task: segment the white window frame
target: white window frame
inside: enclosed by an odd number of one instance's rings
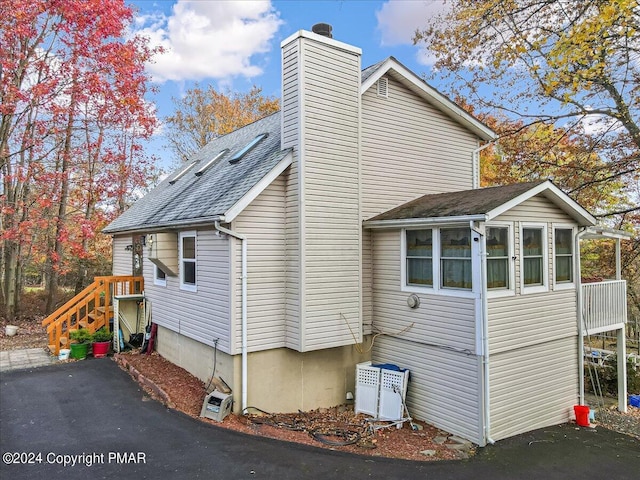
[[[153,264],[154,270],[154,285],[166,287],[167,283],[166,278],[167,274],[157,265]],[[159,270],[163,272],[165,276],[164,278],[160,278],[158,275]]]
[[[471,237],[472,251],[472,258],[471,256],[473,288],[469,289],[442,287],[441,268],[441,247],[440,230],[451,228],[468,228],[468,225],[457,225],[444,225],[410,228],[405,228],[400,230],[401,250],[401,269],[400,288],[402,292],[418,293],[470,298],[476,298],[478,295],[477,290],[478,286],[474,283],[476,278],[474,269],[478,267],[474,258],[473,239],[474,233],[469,229]],[[430,228],[433,232],[432,239],[432,250],[433,286],[420,286],[407,284],[407,257],[406,232],[410,230],[429,230]]]
[[[515,255],[515,250],[514,227],[511,222],[493,222],[485,224],[485,234],[488,228],[507,228],[508,254],[508,288],[487,288],[487,297],[492,298],[498,297],[513,296],[516,294]],[[487,266],[489,261],[488,253],[488,251],[486,257]],[[488,277],[482,280],[488,282]],[[485,238],[485,249],[486,245],[487,238]],[[488,274],[485,271],[485,276]]]
[[[198,246],[197,237],[197,231],[185,231],[179,233],[179,259],[180,281],[180,289],[186,291],[197,292],[197,244]],[[195,259],[183,259],[183,240],[186,238],[194,238],[195,255]],[[185,283],[184,278],[185,274],[184,263],[185,261],[194,263],[195,267],[195,284]]]
[[[575,226],[567,224],[552,224],[552,239],[553,253],[552,257],[553,265],[553,289],[558,290],[575,289],[576,285],[575,275],[576,253],[575,237],[577,232]],[[557,229],[567,230],[571,230],[571,269],[572,281],[568,282],[556,282],[556,261],[557,255],[555,250],[556,246],[555,238]]]
[[[520,262],[520,284],[522,294],[543,293],[549,291],[549,247],[548,226],[544,223],[520,223],[520,230],[519,254]],[[524,284],[525,279],[524,272],[525,263],[524,252],[524,229],[537,229],[542,230],[542,285],[534,285],[528,286]]]

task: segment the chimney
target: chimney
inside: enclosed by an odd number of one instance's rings
[[[312,32],[329,38],[333,38],[332,33],[332,26],[326,23],[318,23],[312,26]]]
[[[331,38],[331,25],[320,24],[313,27],[313,32],[301,30],[282,42],[282,148],[292,148],[293,162],[286,181],[287,289],[285,322],[287,331],[286,347],[302,352],[353,344],[362,341],[361,274],[360,161],[361,49]]]

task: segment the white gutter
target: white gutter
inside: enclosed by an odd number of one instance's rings
[[[487,443],[492,444],[496,443],[491,437],[490,429],[491,425],[490,418],[490,382],[489,375],[490,371],[489,352],[488,317],[487,283],[486,272],[487,253],[486,246],[486,236],[484,232],[476,228],[474,222],[470,221],[470,229],[480,236],[480,256],[481,270],[480,274],[481,278],[481,296],[482,308],[481,312],[482,334],[482,361],[484,382],[483,383],[483,402],[484,406],[483,410],[484,420],[484,437]]]
[[[587,228],[583,228],[575,237],[574,255],[576,259],[574,269],[574,273],[575,283],[577,287],[576,297],[577,309],[578,331],[578,339],[579,343],[578,347],[579,363],[579,405],[584,405],[584,401],[585,397],[584,392],[584,332],[586,329],[586,325],[584,324],[583,307],[583,297],[581,285],[581,274],[580,251],[580,240],[583,235],[587,233]]]
[[[241,385],[242,395],[241,406],[243,412],[247,407],[247,386],[248,382],[247,353],[247,240],[246,236],[230,230],[221,226],[219,221],[215,220],[215,229],[223,233],[241,240],[241,298],[241,331],[242,379]]]
[[[397,228],[418,227],[422,226],[439,224],[446,225],[453,223],[461,223],[477,221],[487,221],[487,214],[474,214],[472,215],[453,216],[445,217],[419,218],[400,219],[380,220],[369,220],[363,222],[363,227],[370,229]]]

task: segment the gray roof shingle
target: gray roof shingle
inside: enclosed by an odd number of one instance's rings
[[[280,112],[271,115],[212,141],[204,147],[151,191],[136,202],[126,211],[103,230],[104,233],[111,233],[177,226],[192,223],[202,223],[222,215],[235,204],[288,154],[290,150],[281,150],[280,129]],[[269,135],[236,164],[230,164],[228,159],[262,132]],[[212,165],[200,176],[196,176],[195,172],[225,148],[230,151]],[[185,167],[195,161],[195,166],[173,184],[170,183]]]
[[[413,200],[367,220],[369,222],[377,221],[431,218],[443,218],[486,214],[525,193],[534,187],[545,182],[545,180],[530,182],[462,191],[426,195]]]

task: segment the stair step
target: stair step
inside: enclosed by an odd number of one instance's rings
[[[83,328],[88,328],[91,322],[88,322],[83,320],[78,322],[78,325]]]
[[[96,310],[102,314],[104,314],[106,310],[106,307],[102,306],[101,307],[97,307]],[[111,306],[109,306],[108,309],[111,314],[113,311],[113,307]]]

